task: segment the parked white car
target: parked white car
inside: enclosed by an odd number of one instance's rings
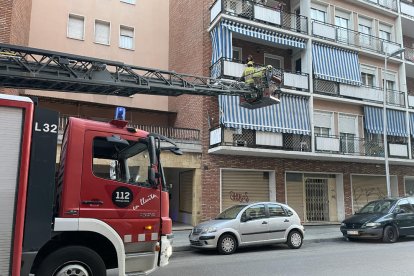
[[[194,227],[189,236],[189,240],[192,247],[203,249],[212,249],[216,248],[221,254],[231,254],[235,252],[238,247],[249,245],[259,245],[277,243],[286,243],[291,249],[299,249],[302,245],[305,231],[297,214],[293,209],[284,204],[273,202],[259,202],[248,205],[242,204],[233,206],[220,213],[215,219],[201,223]]]

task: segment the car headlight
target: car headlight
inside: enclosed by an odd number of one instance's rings
[[[341,225],[341,227],[346,227],[346,224],[342,222]]]
[[[375,222],[371,222],[367,223],[363,226],[368,227],[376,227],[381,226],[381,223]]]
[[[208,228],[203,228],[202,232],[201,233],[201,234],[212,233],[217,231],[217,228],[215,227],[206,227]]]

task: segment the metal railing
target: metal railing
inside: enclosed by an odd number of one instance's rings
[[[253,130],[245,129],[236,130],[231,128],[227,128],[223,126],[219,126],[210,130],[210,148],[213,148],[219,146],[232,146],[239,147],[262,148],[274,149],[286,151],[311,152],[311,136],[305,135],[285,133],[274,133],[268,132],[269,135],[273,135],[273,137],[266,137],[269,139],[262,139],[258,136],[264,133]],[[218,135],[221,137],[215,137],[211,140],[211,135]],[[216,133],[217,129],[219,132]]]
[[[313,79],[314,89],[314,93],[319,94],[328,95],[338,97],[358,99],[366,101],[382,103],[383,101],[383,88],[379,87],[371,86],[353,86],[335,82],[325,80],[317,79]],[[401,91],[393,90],[387,90],[387,95],[386,99],[388,105],[403,107],[405,106],[405,93]]]
[[[322,153],[327,153],[345,155],[363,156],[384,157],[384,150],[383,143],[376,141],[357,137],[353,138],[337,136],[325,136],[315,135],[315,152]]]
[[[341,44],[359,47],[359,48],[376,52],[384,54],[386,52],[388,53],[401,48],[401,44],[394,42],[385,40],[381,38],[359,32],[349,29],[341,27],[331,24],[319,21],[313,20],[312,23],[312,35],[333,41]]]
[[[404,52],[404,56],[405,60],[410,61],[414,63],[414,49],[404,46],[405,50]]]
[[[220,58],[217,62],[210,67],[211,76],[214,78],[223,78],[230,79],[239,80],[244,70],[245,66],[241,61],[224,58]],[[279,68],[274,68],[273,71],[281,80],[281,87],[294,89],[309,92],[309,74],[304,73],[300,72],[294,72],[287,70]],[[256,68],[261,68],[265,67],[265,65],[255,64]]]
[[[223,13],[260,22],[301,33],[307,34],[308,21],[306,16],[290,13],[285,11],[279,6],[266,5],[247,0],[216,0],[210,8],[210,22],[213,22],[216,17],[221,13]]]
[[[375,4],[379,6],[384,8],[389,9],[396,12],[398,11],[397,0],[362,0],[369,3]]]
[[[194,129],[183,128],[169,127],[161,126],[147,125],[143,125],[131,123],[128,126],[149,132],[157,133],[178,141],[190,141],[193,143],[201,143],[200,136],[200,130]],[[61,115],[59,119],[59,131],[64,131],[66,125],[68,121],[69,117],[78,117],[80,116],[65,115]],[[110,121],[110,119],[107,120]]]

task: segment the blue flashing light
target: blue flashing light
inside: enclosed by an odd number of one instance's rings
[[[117,107],[116,109],[115,116],[115,120],[125,120],[126,116],[126,109],[123,107]]]

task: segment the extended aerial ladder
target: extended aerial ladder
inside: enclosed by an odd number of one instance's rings
[[[100,59],[59,52],[0,43],[0,87],[11,88],[43,90],[109,95],[129,97],[135,94],[148,94],[153,95],[176,96],[185,94],[207,96],[228,95],[241,96],[250,100],[245,107],[256,108],[278,103],[276,99],[263,92],[267,84],[262,87],[253,87],[243,82],[230,80],[215,79],[178,73],[171,71],[154,69],[125,64],[121,62]]]

